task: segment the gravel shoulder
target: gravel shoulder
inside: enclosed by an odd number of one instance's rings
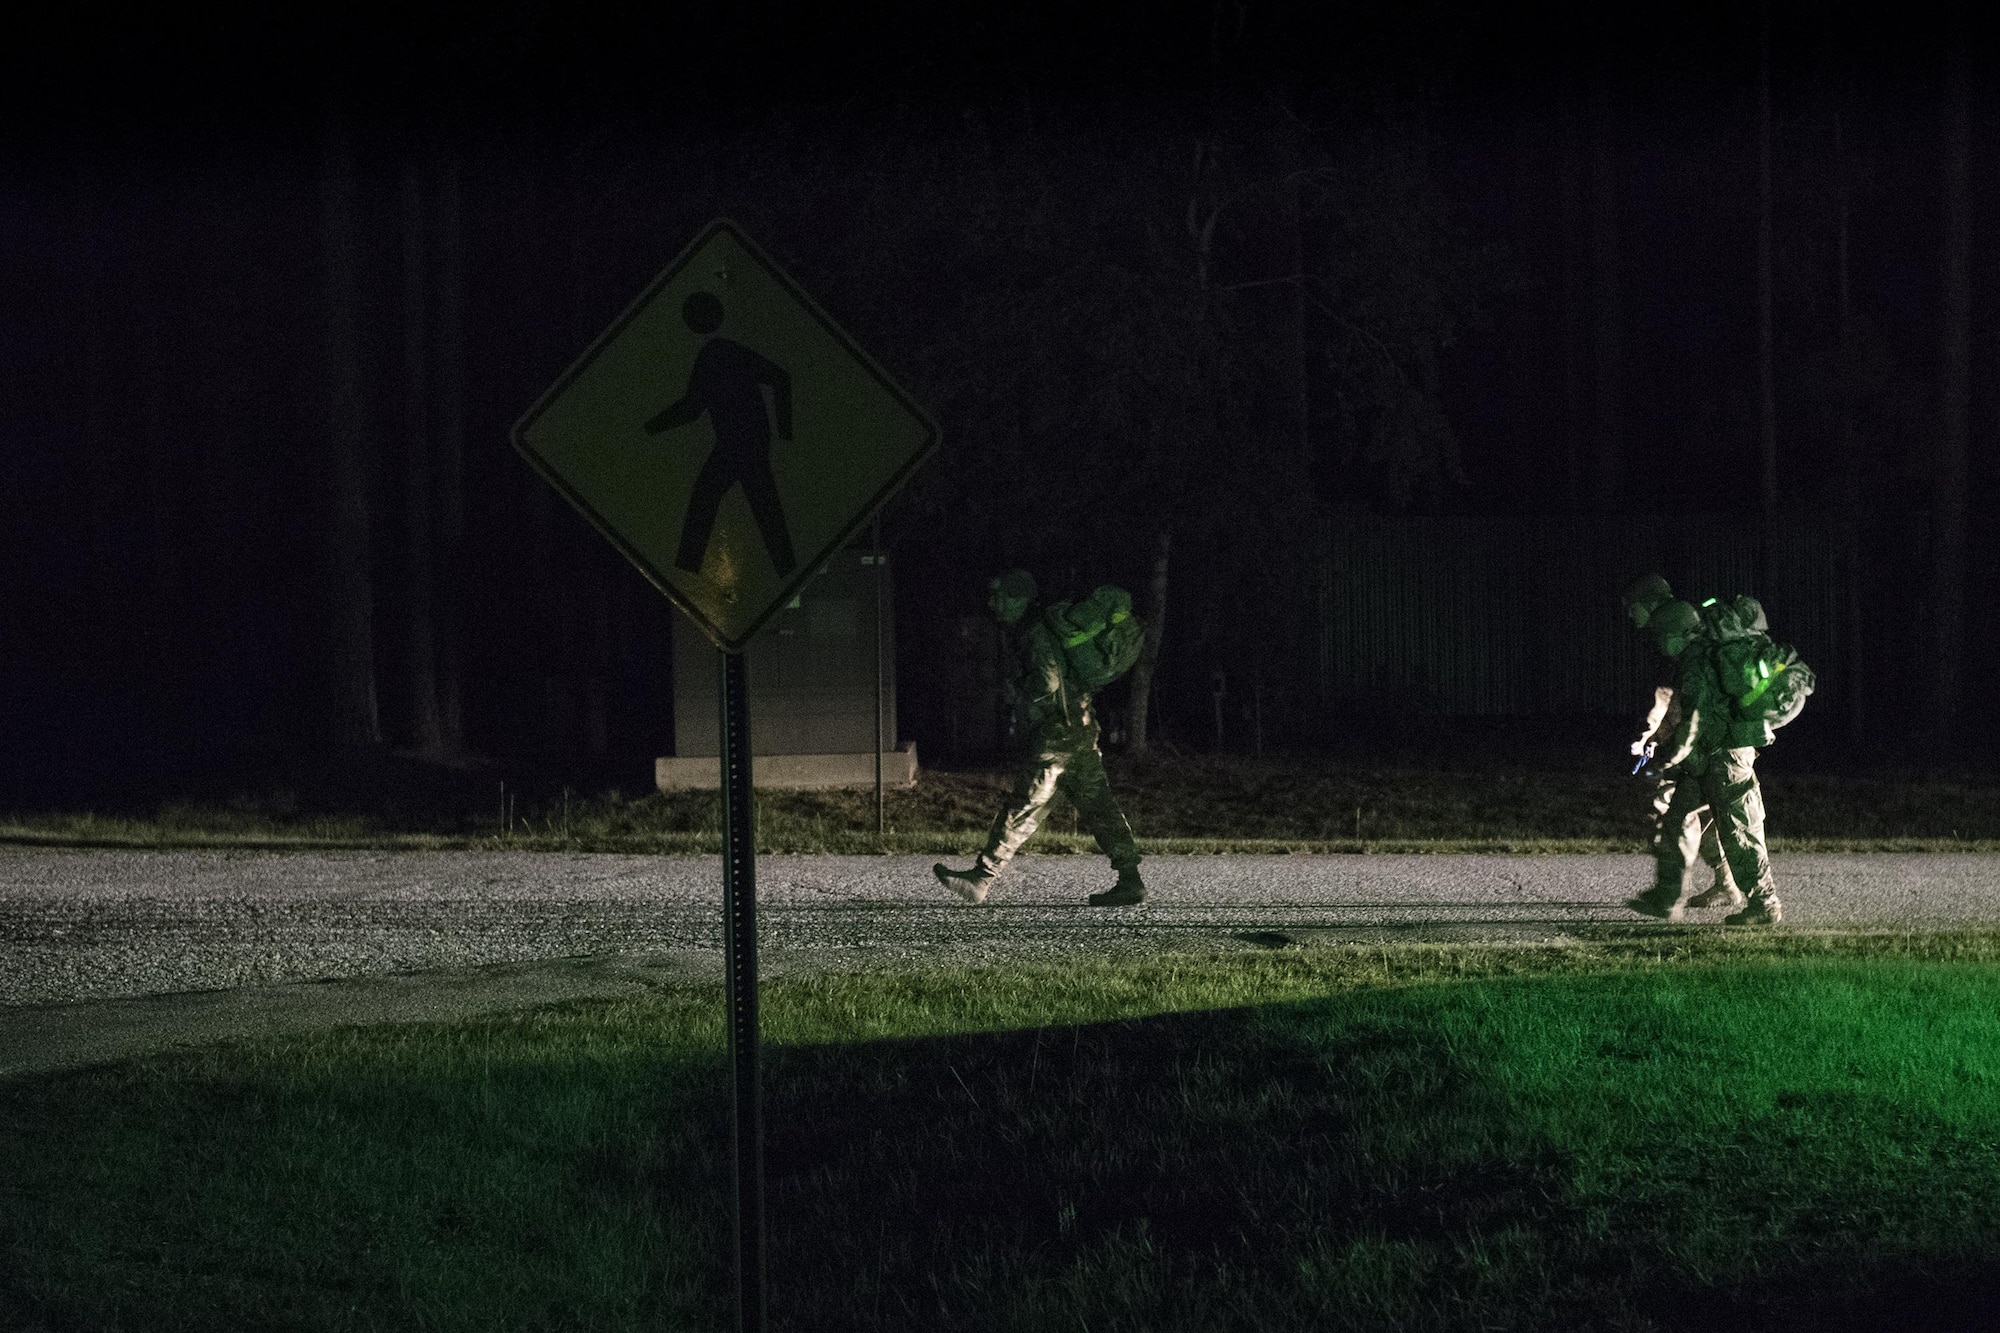
[[[0,1075],[73,1067],[188,1044],[357,1023],[444,1020],[585,996],[624,994],[721,976],[720,868],[716,858],[515,852],[132,852],[0,849]],[[760,959],[765,974],[997,961],[1054,962],[1179,950],[1215,952],[1293,943],[1429,939],[1560,943],[1601,928],[1642,922],[1621,904],[1648,880],[1642,856],[1168,856],[1146,862],[1151,897],[1137,908],[1090,909],[1083,897],[1110,880],[1100,857],[1023,855],[984,905],[970,908],[943,894],[929,874],[930,856],[767,856],[759,859]],[[2000,855],[1792,854],[1773,858],[1790,930],[1945,929],[2000,924]]]

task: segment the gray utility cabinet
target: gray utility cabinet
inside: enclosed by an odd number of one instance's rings
[[[852,769],[852,780],[872,782],[876,741],[876,622],[878,599],[885,613],[882,642],[883,710],[881,749],[888,752],[885,779],[902,786],[914,779],[914,754],[897,746],[892,599],[886,556],[858,549],[838,552],[795,600],[780,610],[746,649],[753,756],[849,756],[855,762],[807,764],[800,770],[828,779],[799,785],[846,785],[830,776]],[[674,616],[675,760],[712,760],[719,755],[717,649],[691,622]],[[658,766],[660,786],[714,786],[716,764],[679,764],[663,759]],[[786,765],[765,765],[755,773],[760,785],[785,785]]]

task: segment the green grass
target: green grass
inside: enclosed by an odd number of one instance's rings
[[[1437,946],[1319,949],[1056,968],[819,976],[765,988],[771,1299],[776,1327],[800,1329],[1979,1328],[2000,1317],[2000,935],[1715,937],[1631,929],[1564,949]],[[465,1023],[360,1029],[0,1083],[0,1321],[111,1329],[635,1329],[727,1326],[728,1129],[719,995],[698,987]]]
[[[1111,756],[1114,788],[1143,847],[1152,852],[1594,852],[1642,850],[1649,814],[1650,784],[1626,776],[1614,757],[1602,764],[1559,766],[1469,762],[1461,767],[1376,767],[1300,757],[1259,760],[1162,754],[1142,760]],[[143,815],[48,811],[0,817],[0,844],[79,846],[330,848],[499,848],[715,854],[720,850],[720,809],[713,792],[567,794],[516,807],[513,823],[502,833],[498,809],[472,811],[434,803],[382,808],[378,790],[363,782],[369,795],[304,802],[291,790],[243,794],[217,802],[170,801]],[[1989,775],[1791,773],[1780,768],[1764,775],[1772,848],[1781,851],[2000,851],[2000,781]],[[914,788],[886,793],[887,836],[877,837],[872,790],[759,793],[758,837],[762,851],[967,854],[977,849],[1007,787],[1006,773],[925,771]],[[1094,849],[1060,799],[1033,846],[1048,853]]]

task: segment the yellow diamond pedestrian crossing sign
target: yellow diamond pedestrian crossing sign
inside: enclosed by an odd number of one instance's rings
[[[938,446],[937,425],[734,223],[719,219],[705,228],[515,425],[512,441],[525,458],[725,651],[740,651],[774,612],[791,600]]]

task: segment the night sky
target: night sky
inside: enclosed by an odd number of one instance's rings
[[[903,731],[937,754],[951,673],[937,670],[992,568],[1019,560],[1057,582],[1145,582],[1159,532],[1175,532],[1174,610],[1155,705],[1169,732],[1242,645],[1216,625],[1269,624],[1271,688],[1310,736],[1338,726],[1308,678],[1315,524],[1348,515],[1800,516],[1840,529],[1881,702],[1855,736],[1956,735],[1977,752],[1996,720],[1981,683],[2000,656],[1983,608],[1995,576],[1996,114],[1991,61],[1947,6],[1803,5],[1522,6],[1363,4],[819,5],[208,6],[136,16],[111,5],[11,14],[0,111],[1,678],[12,713],[0,740],[39,774],[103,765],[106,752],[365,741],[436,750],[418,698],[447,697],[447,748],[638,760],[670,746],[668,606],[512,455],[507,426],[705,221],[737,218],[939,418],[947,450],[884,518],[897,566]],[[1768,144],[1769,246],[1760,251],[1760,162]],[[1769,411],[1758,293],[1769,274]]]

